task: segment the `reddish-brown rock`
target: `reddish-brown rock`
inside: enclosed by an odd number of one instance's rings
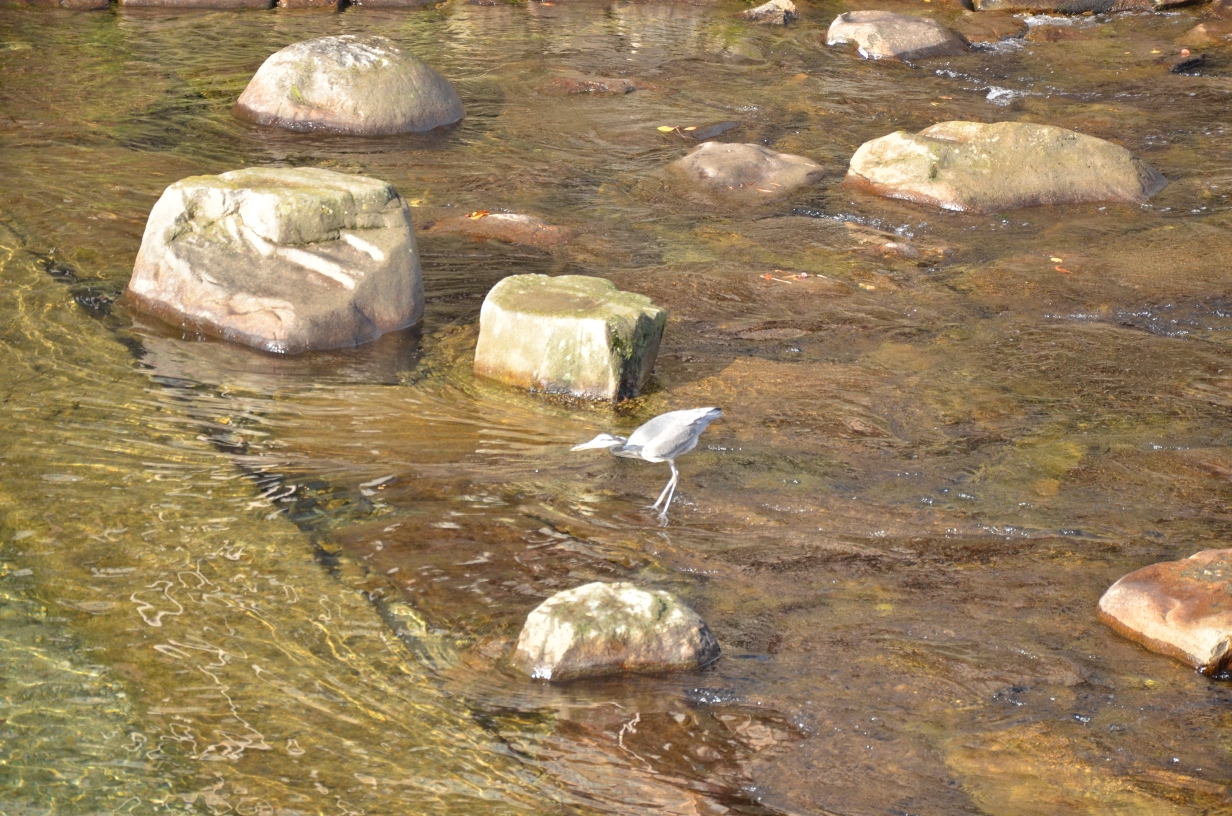
[[[974,12],[966,11],[961,18],[956,21],[953,28],[970,43],[993,43],[1009,39],[1020,38],[1026,33],[1028,26],[1021,18],[1006,12]]]
[[[565,243],[574,236],[573,230],[549,224],[534,216],[506,213],[473,213],[469,215],[442,219],[433,224],[426,232],[459,234],[477,238],[490,239],[543,248],[548,248]]]
[[[567,75],[557,77],[548,82],[541,91],[546,94],[562,96],[567,95],[585,94],[606,95],[620,95],[630,93],[637,89],[638,84],[625,78],[576,75]]]
[[[1204,672],[1216,673],[1227,667],[1232,639],[1232,549],[1205,550],[1183,560],[1157,563],[1124,576],[1110,587],[1099,602],[1098,619],[1122,635],[1152,650],[1179,659]]]
[[[1177,45],[1200,48],[1227,44],[1232,41],[1232,20],[1209,20],[1195,26],[1176,40]]]

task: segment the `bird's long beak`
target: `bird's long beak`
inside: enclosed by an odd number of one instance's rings
[[[622,444],[622,440],[616,438],[607,434],[602,434],[589,441],[570,448],[573,451],[578,451],[594,449],[608,449]]]

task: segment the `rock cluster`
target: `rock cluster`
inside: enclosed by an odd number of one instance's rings
[[[283,169],[254,168],[210,176],[188,177],[168,187],[150,213],[127,294],[136,307],[174,324],[273,352],[288,353],[353,346],[419,322],[425,309],[421,275],[409,209],[392,186],[379,180],[313,168]]]
[[[530,390],[601,400],[618,400],[636,395],[652,371],[668,314],[642,295],[621,291],[605,279],[583,276],[516,275],[505,278],[487,294],[480,313],[480,332],[475,355],[475,373]]]
[[[512,661],[517,668],[536,679],[560,681],[625,672],[656,672],[703,667],[718,658],[720,651],[717,639],[697,614],[668,592],[641,589],[630,583],[593,582],[552,596],[529,614],[517,642]]]
[[[1108,589],[1099,602],[1098,615],[1100,620],[1124,636],[1150,649],[1176,658],[1203,672],[1217,673],[1227,667],[1232,657],[1232,549],[1201,551],[1186,559],[1150,565],[1122,577]]]
[[[408,132],[422,132],[460,121],[465,114],[455,89],[442,76],[386,38],[378,36],[339,35],[292,44],[270,56],[259,69],[235,104],[235,113],[256,123],[300,131],[325,131],[361,135],[384,135]]]
[[[846,182],[882,196],[935,205],[948,210],[990,212],[1039,205],[1097,202],[1144,203],[1168,183],[1158,171],[1125,149],[1109,142],[1053,126],[1006,122],[991,124],[955,121],[936,124],[913,135],[899,131],[863,144],[852,157]]]
[[[906,61],[961,54],[968,51],[968,43],[962,36],[931,19],[882,11],[848,11],[835,18],[828,30],[826,44],[832,46],[853,43],[862,57],[873,59],[888,59]]]

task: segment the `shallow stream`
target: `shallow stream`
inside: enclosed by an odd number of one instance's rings
[[[803,21],[783,29],[734,21],[741,4],[547,2],[483,7],[455,2],[415,11],[133,13],[0,10],[0,814],[725,814],[1211,814],[1232,812],[1232,686],[1122,640],[1094,620],[1098,596],[1124,572],[1228,542],[1232,493],[1232,55],[1212,51],[1200,76],[1169,74],[1175,39],[1201,19],[1202,9],[1031,21],[1074,27],[1082,39],[1011,42],[910,67],[869,62],[822,43],[840,3],[801,3]],[[550,252],[450,236],[419,235],[429,308],[422,328],[347,351],[281,358],[181,333],[130,313],[121,296],[153,201],[175,179],[257,165],[325,167],[389,180],[412,205],[417,225],[474,210],[528,212],[579,231],[578,240]],[[840,185],[851,153],[866,139],[951,119],[1046,122],[1119,142],[1158,168],[1172,183],[1148,204],[1039,208],[986,216],[955,214],[856,194]],[[667,306],[671,316],[653,379],[642,397],[613,409],[562,404],[478,381],[469,374],[480,301],[498,279],[524,272],[598,274]],[[229,109],[265,56],[294,41],[343,32],[381,33],[408,47],[456,84],[468,110],[460,126],[434,135],[361,139],[274,132],[235,120]],[[725,657],[704,672],[545,686],[517,676],[503,661],[526,613],[550,593],[592,580],[630,580],[680,593],[718,633]],[[739,121],[723,138],[806,155],[828,168],[817,187],[762,210],[704,210],[675,196],[660,172],[692,143],[656,128]],[[626,431],[663,410],[714,404],[726,412],[681,463],[682,485],[667,528],[644,509],[666,482],[666,468],[568,449],[600,431]],[[555,95],[560,75],[624,76],[640,86],[625,96]],[[959,21],[957,5],[874,1],[868,5]]]

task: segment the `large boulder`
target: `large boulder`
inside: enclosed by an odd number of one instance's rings
[[[168,187],[151,211],[127,294],[136,307],[174,324],[273,352],[288,353],[353,346],[419,322],[424,308],[422,281],[409,209],[391,185],[375,179],[310,168],[288,169],[253,168],[211,176],[188,177]]]
[[[708,203],[739,204],[757,204],[775,201],[819,180],[824,172],[820,165],[802,156],[778,153],[760,145],[731,143],[705,142],[680,159],[667,166],[667,172],[684,191],[687,196]]]
[[[716,638],[697,614],[668,592],[643,590],[632,584],[595,582],[554,594],[529,614],[516,646],[512,661],[521,671],[537,679],[560,681],[625,672],[652,672],[701,668],[719,657],[720,649]]]
[[[1232,549],[1202,551],[1186,559],[1155,564],[1130,573],[1113,584],[1099,600],[1098,618],[1122,635],[1152,650],[1178,659],[1204,672],[1217,673],[1227,667],[1232,656]]]
[[[872,59],[915,60],[932,57],[962,54],[969,50],[968,43],[962,36],[931,19],[874,10],[844,12],[835,18],[828,30],[826,44],[831,46],[853,43],[861,56]]]
[[[532,390],[602,400],[616,400],[635,396],[651,373],[668,315],[644,296],[619,290],[608,280],[584,276],[515,275],[500,281],[488,294],[482,306],[474,369],[478,374]]]
[[[949,210],[991,212],[1031,206],[1091,202],[1115,202],[1144,203],[1168,183],[1158,171],[1120,146],[1061,128],[1037,124],[1004,122],[992,124],[952,121],[931,126],[913,135],[901,131],[864,143],[852,157],[846,182],[882,196],[935,205]]]
[[[408,132],[421,132],[460,121],[464,115],[462,103],[452,85],[440,74],[384,37],[369,35],[344,35],[319,38],[290,45],[270,56],[258,70],[235,105],[235,113],[254,122],[299,131],[319,130],[359,135],[381,135]]]

